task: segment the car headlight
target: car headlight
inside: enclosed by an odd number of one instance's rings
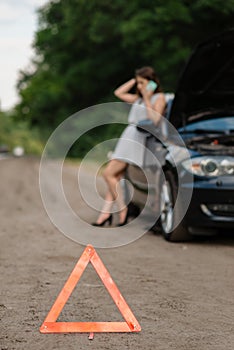
[[[211,177],[213,176],[230,175],[234,175],[234,157],[212,156],[213,157],[203,156],[201,157],[196,157],[189,159],[188,159],[183,162],[182,161],[182,166],[188,171],[194,175],[203,176],[207,176]]]

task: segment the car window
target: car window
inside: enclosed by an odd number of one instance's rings
[[[226,117],[210,119],[192,123],[187,125],[186,126],[186,131],[192,131],[200,129],[211,130],[215,130],[219,131],[226,130],[234,130],[234,116],[230,116],[232,117]],[[179,131],[183,131],[184,129],[185,128],[180,128]]]

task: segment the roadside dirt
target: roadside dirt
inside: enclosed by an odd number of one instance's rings
[[[187,350],[232,350],[234,346],[234,236],[221,236],[197,240],[193,242],[173,244],[165,242],[161,236],[148,232],[141,239],[122,247],[110,249],[97,249],[98,253],[143,329],[140,333],[95,334],[94,340],[90,341],[87,334],[40,334],[39,329],[47,314],[85,247],[68,239],[54,227],[47,216],[41,201],[38,182],[39,159],[23,158],[19,159],[9,158],[0,161],[0,189],[1,197],[0,216],[1,220],[0,233],[1,242],[0,247],[0,350],[47,350],[104,349]],[[60,321],[121,321],[122,317],[91,266],[88,267],[59,317]],[[75,165],[67,164],[65,173],[67,189],[75,196],[73,177]],[[79,206],[77,194],[74,201]]]

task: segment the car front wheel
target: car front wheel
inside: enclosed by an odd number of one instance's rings
[[[186,227],[183,223],[183,219],[176,227],[175,224],[179,217],[181,208],[180,207],[180,202],[176,207],[175,204],[177,198],[178,188],[177,180],[174,175],[170,170],[166,170],[164,175],[166,175],[162,181],[161,191],[160,198],[160,224],[162,233],[165,239],[173,242],[190,240],[191,236],[188,232]]]

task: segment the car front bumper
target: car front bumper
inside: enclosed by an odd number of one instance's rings
[[[223,178],[199,181],[196,181],[192,184],[186,184],[182,185],[183,196],[184,194],[186,197],[186,193],[193,185],[193,192],[190,204],[185,216],[185,221],[187,226],[190,227],[218,228],[224,228],[233,229],[234,234],[234,177]]]

